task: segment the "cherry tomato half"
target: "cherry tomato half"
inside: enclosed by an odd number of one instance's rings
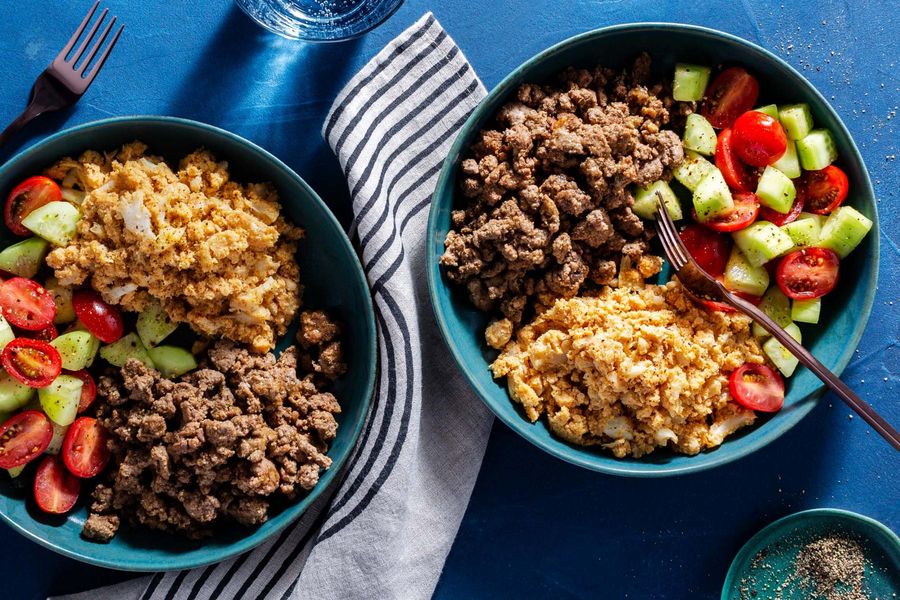
[[[61,450],[61,455],[64,463],[71,473],[81,478],[88,478],[93,477],[100,473],[110,460],[110,454],[107,444],[109,433],[97,419],[90,417],[79,417],[72,424],[66,433]]]
[[[680,236],[688,251],[702,269],[712,276],[717,277],[723,274],[731,251],[732,241],[730,237],[716,232],[697,224],[690,224],[680,232]]]
[[[723,175],[729,187],[736,191],[749,192],[755,190],[758,177],[740,161],[733,147],[733,136],[732,129],[728,128],[722,130],[718,136],[715,154],[715,163]]]
[[[123,336],[124,328],[123,319],[119,308],[104,301],[96,291],[88,289],[76,291],[73,297],[73,305],[77,317],[84,325],[90,333],[105,343],[113,343]]]
[[[759,167],[764,167],[773,163],[780,159],[787,149],[787,137],[782,127],[778,121],[767,114],[753,110],[749,110],[737,118],[732,127],[732,143],[735,151],[740,159],[747,164]]]
[[[761,206],[759,215],[760,219],[771,222],[779,227],[794,221],[798,218],[799,214],[804,210],[805,202],[803,197],[797,195],[788,213],[781,213],[765,206]]]
[[[733,194],[734,207],[728,212],[711,218],[703,222],[703,226],[719,232],[731,232],[741,230],[753,223],[760,211],[760,204],[756,195],[751,192],[739,192]],[[695,221],[697,220],[695,211],[692,209]]]
[[[77,411],[78,415],[82,413],[95,401],[97,390],[95,380],[87,370],[83,369],[78,371],[67,371],[66,374],[79,378],[83,383],[79,405]]]
[[[707,299],[695,298],[696,301],[708,310],[720,312],[731,313],[737,312],[737,309],[726,303]],[[762,300],[762,296],[757,296],[743,292],[731,290],[731,294],[738,296],[754,305],[759,305]]]
[[[785,396],[785,391],[783,379],[776,371],[764,364],[747,363],[733,371],[729,379],[729,389],[732,396],[738,404],[755,411],[764,412],[777,412],[782,408]]]
[[[11,417],[0,426],[0,468],[8,469],[18,467],[26,464],[45,451],[49,445],[53,435],[53,428],[51,422],[43,412],[36,410],[25,410]]]
[[[28,337],[39,340],[49,342],[59,336],[58,331],[54,324],[52,323],[43,329],[37,331],[29,332]]]
[[[32,232],[22,225],[22,219],[36,209],[50,202],[61,200],[61,191],[58,185],[52,180],[44,176],[34,176],[25,180],[15,187],[8,197],[5,208],[5,222],[7,226],[14,234],[22,236],[32,236]]]
[[[30,331],[40,331],[52,324],[56,314],[56,306],[52,296],[47,290],[32,280],[20,277],[15,277],[0,284],[0,310],[9,323],[18,328]]]
[[[731,67],[721,72],[707,89],[705,98],[701,108],[702,115],[717,129],[723,129],[732,125],[739,116],[752,109],[756,103],[759,92],[759,85],[755,78],[744,69],[740,67]]]
[[[798,196],[804,199],[807,210],[813,213],[824,215],[830,213],[842,204],[848,193],[849,184],[847,176],[840,168],[830,164],[824,169],[817,171],[808,171],[803,174],[798,185]]]
[[[79,478],[68,472],[58,456],[47,456],[38,467],[35,475],[34,486],[34,494],[37,505],[45,512],[55,514],[62,514],[70,511],[77,501],[79,495],[81,482]]]
[[[0,354],[0,361],[9,375],[28,386],[35,388],[42,388],[51,384],[61,372],[61,358],[58,350],[45,341],[26,338],[15,338],[6,345]]]
[[[784,256],[778,267],[776,275],[776,282],[784,294],[793,299],[812,299],[823,296],[833,290],[838,280],[839,266],[839,256],[831,250],[824,248],[812,247],[798,250]]]

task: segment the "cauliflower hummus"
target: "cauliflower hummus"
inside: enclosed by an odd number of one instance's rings
[[[72,181],[85,192],[75,239],[67,246],[55,249],[46,258],[62,285],[71,286],[88,283],[108,301],[131,311],[140,311],[155,297],[173,322],[184,322],[201,335],[247,343],[258,353],[273,349],[276,337],[284,334],[299,307],[300,290],[295,253],[303,231],[282,219],[275,187],[264,183],[242,185],[230,180],[228,165],[202,149],[183,157],[176,172],[160,158],[146,154],[146,145],[136,141],[106,155],[87,150],[79,159],[65,158],[47,172],[50,177]]]
[[[633,287],[606,287],[595,296],[561,299],[518,332],[491,366],[494,377],[507,377],[508,391],[533,423],[545,414],[551,431],[571,444],[603,446],[618,457],[639,457],[665,446],[690,456],[721,444],[725,437],[755,420],[754,412],[741,407],[729,396],[728,374],[745,362],[764,363],[764,355],[750,331],[750,318],[739,314],[709,313],[695,306],[677,280],[664,285],[644,285],[632,281]]]

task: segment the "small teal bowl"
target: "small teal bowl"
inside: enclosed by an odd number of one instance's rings
[[[33,503],[30,485],[22,487],[5,476],[0,477],[0,517],[23,535],[68,557],[104,567],[130,571],[161,571],[190,568],[221,561],[252,549],[294,522],[334,480],[358,438],[373,393],[376,359],[376,339],[373,308],[366,280],[355,252],[339,223],[315,192],[289,167],[260,147],[232,133],[202,123],[170,117],[140,116],[102,120],[65,130],[33,146],[0,167],[0,193],[5,194],[21,179],[37,174],[63,156],[76,156],[87,149],[110,150],[136,139],[147,143],[151,152],[176,163],[180,158],[201,146],[211,150],[218,159],[228,161],[233,179],[242,182],[270,181],[277,187],[287,219],[306,229],[297,254],[305,306],[329,310],[346,326],[348,373],[335,384],[334,392],[342,406],[337,436],[328,452],[334,463],[322,476],[316,487],[295,502],[280,506],[267,522],[256,528],[222,527],[215,536],[201,541],[190,541],[162,533],[124,526],[108,545],[85,541],[79,534],[87,515],[87,499],[82,497],[73,512],[61,518],[44,514]],[[294,328],[278,343],[278,351],[291,344]],[[13,240],[7,231],[0,238],[0,247]]]
[[[676,61],[710,65],[731,64],[743,65],[760,80],[760,104],[808,102],[818,127],[827,127],[834,135],[839,151],[838,164],[845,170],[852,184],[848,203],[874,221],[873,233],[841,264],[841,285],[825,299],[820,326],[804,329],[804,344],[829,368],[839,375],[848,363],[862,335],[874,301],[879,257],[878,222],[873,189],[861,156],[846,127],[821,94],[793,68],[773,54],[745,40],[716,30],[682,24],[642,23],[607,27],[570,38],[533,57],[506,77],[473,112],[450,150],[436,187],[429,218],[427,244],[428,257],[427,272],[431,301],[444,339],[475,391],[501,421],[536,446],[570,463],[600,472],[624,476],[651,477],[679,475],[725,464],[754,452],[781,436],[812,410],[824,389],[820,381],[803,366],[789,380],[785,407],[773,417],[758,419],[757,424],[728,438],[722,446],[692,457],[659,451],[641,459],[618,459],[600,450],[571,445],[553,436],[542,419],[532,425],[510,399],[504,385],[492,379],[488,366],[496,355],[483,341],[483,330],[489,319],[470,304],[464,291],[448,282],[438,263],[449,227],[451,209],[463,203],[457,187],[458,165],[477,132],[490,124],[492,117],[523,82],[544,82],[567,66],[606,66],[623,69],[638,52],[646,50],[653,56],[653,74],[656,79],[671,78]]]

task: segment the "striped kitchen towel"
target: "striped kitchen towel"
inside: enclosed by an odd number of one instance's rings
[[[430,201],[442,163],[457,132],[486,91],[463,55],[430,13],[395,39],[357,74],[337,97],[322,131],[344,170],[353,200],[353,231],[360,241],[363,262],[374,298],[379,337],[380,373],[373,405],[360,440],[337,488],[329,490],[295,525],[254,550],[235,559],[189,571],[162,573],[72,597],[82,600],[308,599],[417,599],[431,596],[462,518],[482,460],[492,420],[459,373],[435,325],[425,282],[425,229]]]

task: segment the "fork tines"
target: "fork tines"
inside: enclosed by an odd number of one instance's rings
[[[663,201],[661,194],[657,192],[656,228],[665,253],[667,258],[677,272],[687,264],[689,258],[674,224]]]
[[[106,20],[109,10],[104,8],[85,34],[85,30],[92,20],[99,6],[100,2],[96,0],[68,42],[53,61],[53,68],[68,70],[78,74],[89,83],[100,70],[108,57],[110,52],[124,29],[124,25],[120,25],[113,34],[108,45],[106,42],[117,23],[117,17],[113,16],[100,31],[101,27]],[[75,48],[80,39],[80,44]],[[103,47],[102,53],[98,54]]]

